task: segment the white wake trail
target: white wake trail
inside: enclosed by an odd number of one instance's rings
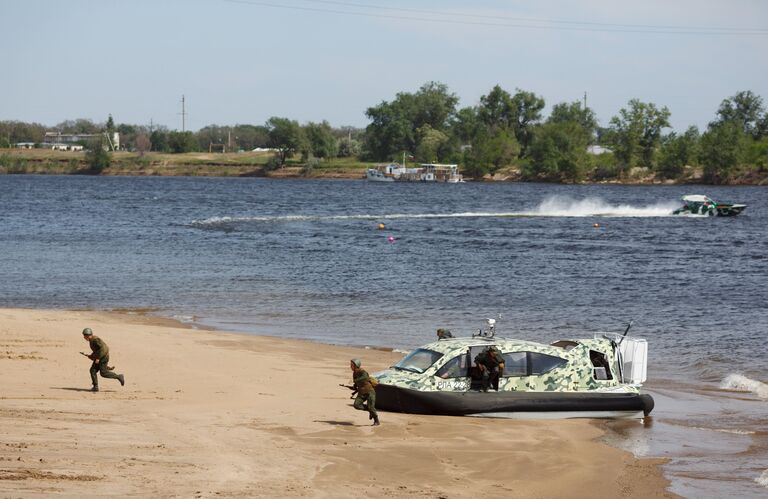
[[[421,219],[480,218],[531,217],[662,217],[672,216],[672,211],[680,205],[673,202],[662,202],[645,206],[634,206],[626,204],[610,204],[599,198],[587,198],[579,200],[561,196],[552,196],[541,202],[536,208],[527,211],[489,212],[423,213],[358,214],[336,215],[293,215],[221,217],[216,216],[200,220],[194,220],[191,224],[195,226],[204,226],[254,222],[285,222],[308,221]]]

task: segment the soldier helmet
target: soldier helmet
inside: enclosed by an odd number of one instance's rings
[[[356,359],[351,359],[351,363],[355,365],[357,368],[361,367],[361,361],[362,360],[354,358]]]
[[[92,336],[93,334],[91,328],[85,328],[84,330],[83,328],[82,335],[85,336]]]

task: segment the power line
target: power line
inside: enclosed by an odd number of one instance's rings
[[[537,20],[530,19],[525,21],[578,24],[583,26],[543,26],[528,24],[500,23],[409,16],[347,11],[321,8],[283,5],[266,2],[250,0],[223,0],[225,2],[282,9],[324,13],[330,14],[425,22],[444,24],[484,26],[496,27],[562,31],[635,33],[652,34],[735,36],[749,35],[768,36],[768,29],[716,28],[698,28],[676,27],[673,31],[670,27],[647,25],[634,25],[606,24],[571,21]],[[457,16],[458,14],[439,13],[435,11],[418,11],[414,9],[397,9],[426,13],[431,12],[439,15],[450,16]],[[604,27],[590,27],[585,25],[606,26]],[[395,9],[386,7],[377,7],[383,9]],[[354,4],[344,4],[350,6],[359,6]],[[467,17],[485,17],[483,16],[463,16]],[[508,18],[521,20],[525,18]],[[633,29],[618,28],[622,26]],[[500,20],[505,17],[495,17]]]
[[[481,19],[489,19],[522,22],[530,22],[595,26],[656,29],[671,30],[677,29],[688,30],[728,31],[768,33],[768,28],[748,28],[668,25],[625,24],[583,21],[563,20],[540,18],[516,17],[493,15],[487,15],[463,13],[453,13],[442,11],[396,7],[327,0],[303,0],[307,2],[386,10],[420,13],[447,16],[457,16]]]

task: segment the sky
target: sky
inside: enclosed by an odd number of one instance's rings
[[[52,126],[68,119],[86,118],[102,124],[111,113],[116,123],[165,125],[171,129],[182,129],[182,95],[185,99],[185,129],[196,130],[208,125],[263,124],[272,116],[290,118],[301,123],[327,121],[334,127],[368,125],[365,109],[395,99],[398,92],[415,92],[430,80],[442,83],[459,98],[459,107],[473,106],[497,84],[512,94],[518,89],[531,91],[546,99],[545,115],[558,102],[587,101],[603,127],[633,98],[670,108],[672,128],[681,131],[694,124],[702,129],[714,119],[721,100],[748,89],[768,100],[768,0],[373,0],[64,0],[0,0],[0,120],[19,120]]]

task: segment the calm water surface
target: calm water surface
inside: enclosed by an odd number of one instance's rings
[[[642,455],[661,455],[673,458],[667,469],[675,491],[691,497],[716,497],[725,493],[759,497],[768,493],[768,347],[768,189],[760,187],[666,186],[568,186],[533,184],[388,184],[357,181],[272,181],[266,179],[0,176],[0,307],[151,308],[161,314],[229,329],[345,344],[411,348],[432,340],[437,326],[469,334],[486,318],[500,315],[499,334],[545,342],[600,331],[621,331],[628,320],[634,320],[633,334],[649,339],[649,387],[658,401],[651,426],[614,425],[616,442]],[[692,193],[749,204],[744,214],[734,218],[668,216],[682,195]]]

